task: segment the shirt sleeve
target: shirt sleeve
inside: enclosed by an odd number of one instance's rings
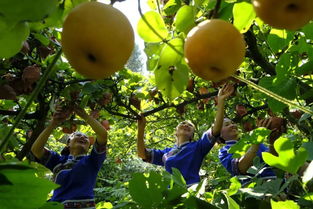
[[[215,143],[217,137],[214,137],[212,134],[212,130],[210,129],[203,133],[202,137],[198,140],[197,141],[198,148],[202,155],[205,155],[211,150]]]
[[[89,157],[92,163],[93,163],[97,170],[101,170],[100,169],[103,163],[106,158],[106,145],[99,145],[96,140],[93,146],[91,153]]]
[[[61,156],[57,153],[53,151],[46,149],[44,150],[44,154],[40,159],[36,158],[36,162],[37,162],[43,165],[52,171],[55,167],[57,165],[61,162]]]
[[[240,175],[239,168],[238,169],[239,158],[233,158],[233,154],[228,153],[230,146],[225,146],[219,150],[219,159],[221,163],[227,170],[232,176]]]
[[[268,152],[269,150],[270,149],[263,144],[260,144],[258,151],[258,152],[262,153],[263,152]]]
[[[150,163],[157,165],[164,166],[163,157],[163,155],[170,151],[172,149],[170,148],[166,148],[162,150],[156,149],[147,149],[148,153],[149,151],[151,155],[151,161]]]
[[[262,152],[269,152],[269,148],[263,144],[260,144],[257,154],[257,155],[261,160],[261,162],[264,162],[262,155]]]

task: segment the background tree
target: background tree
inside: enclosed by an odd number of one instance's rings
[[[76,102],[85,108],[109,130],[108,159],[100,174],[96,189],[98,201],[105,201],[117,207],[122,202],[129,207],[144,207],[146,203],[137,198],[136,191],[142,191],[143,188],[132,186],[144,181],[161,185],[170,179],[166,174],[160,176],[152,172],[151,177],[136,175],[132,178],[132,173],[158,169],[137,160],[135,143],[136,131],[136,120],[141,112],[145,115],[148,121],[147,132],[146,140],[147,146],[162,148],[173,145],[174,139],[170,138],[178,121],[189,118],[196,126],[196,138],[213,122],[218,87],[225,81],[217,82],[206,81],[193,75],[183,57],[183,48],[185,37],[192,28],[204,19],[217,18],[229,21],[243,34],[247,45],[245,59],[235,75],[226,80],[232,80],[236,85],[236,92],[227,105],[225,111],[227,116],[241,125],[246,141],[253,141],[252,132],[258,119],[273,117],[283,118],[278,124],[287,122],[288,130],[281,142],[286,142],[288,154],[284,154],[284,150],[277,150],[280,155],[278,161],[286,164],[276,166],[279,171],[290,173],[290,178],[284,183],[280,174],[277,181],[263,183],[256,180],[254,187],[241,189],[238,180],[231,178],[219,163],[215,153],[206,157],[202,172],[203,186],[188,196],[182,196],[186,191],[181,187],[172,187],[168,192],[144,188],[159,198],[154,203],[156,208],[176,207],[199,208],[195,203],[203,204],[202,208],[250,208],[253,202],[254,207],[265,208],[264,204],[279,208],[286,204],[295,208],[312,208],[312,200],[311,175],[307,174],[304,179],[299,179],[295,171],[303,162],[312,160],[312,137],[313,123],[312,119],[313,85],[312,71],[313,67],[313,21],[294,31],[273,28],[264,23],[256,16],[250,1],[192,0],[148,1],[152,11],[145,13],[139,22],[137,33],[145,42],[144,52],[147,57],[146,67],[152,76],[144,76],[141,71],[133,72],[124,68],[107,79],[95,80],[87,79],[77,73],[69,64],[61,53],[60,32],[64,18],[73,7],[87,0],[56,0],[44,2],[36,0],[21,1],[3,0],[0,4],[0,96],[0,149],[1,153],[0,176],[4,183],[0,185],[0,191],[9,191],[7,195],[27,193],[34,182],[41,182],[37,176],[44,177],[48,172],[27,160],[31,145],[43,129],[45,124],[51,117],[55,103],[61,100],[67,102]],[[74,116],[55,130],[49,142],[49,148],[56,150],[61,149],[66,134],[79,130],[91,134],[85,123]],[[45,184],[46,193],[40,190],[33,191],[35,196],[41,195],[39,199],[26,198],[20,205],[16,200],[13,208],[37,208],[44,203],[46,195],[55,185]],[[133,70],[142,67],[137,49],[127,68]],[[1,195],[0,204],[12,209],[12,201],[7,204],[7,198]],[[256,159],[253,169],[248,171],[255,174],[261,166]],[[234,151],[240,155],[244,152],[244,143]],[[274,97],[265,90],[269,90],[284,98]],[[21,177],[26,184],[22,186],[17,180]],[[262,198],[265,194],[270,198],[266,201]],[[176,185],[181,183],[175,178]]]
[[[134,72],[142,73],[147,70],[146,69],[146,68],[144,60],[145,60],[139,45],[137,44],[135,44],[135,47],[131,56],[128,61],[126,65],[126,67]]]

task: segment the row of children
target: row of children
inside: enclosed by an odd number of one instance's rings
[[[83,208],[87,209],[95,208],[94,194],[93,189],[96,182],[97,175],[106,157],[106,147],[108,135],[106,129],[95,119],[86,113],[84,109],[76,107],[71,111],[65,111],[61,108],[57,108],[50,123],[39,136],[33,145],[31,150],[37,161],[44,165],[52,171],[54,175],[54,182],[61,186],[54,191],[51,201],[55,201],[63,203],[65,208]],[[224,118],[224,107],[226,99],[233,93],[234,87],[230,84],[226,84],[219,90],[217,108],[214,124],[205,131],[200,139],[194,140],[195,127],[190,121],[184,121],[178,124],[175,132],[176,142],[174,146],[162,150],[156,149],[147,149],[144,142],[146,120],[143,115],[138,121],[138,127],[137,144],[138,156],[146,162],[164,166],[166,170],[171,173],[173,168],[177,168],[182,174],[188,186],[201,182],[200,181],[199,171],[204,158],[212,148],[216,142],[227,144],[219,150],[219,159],[223,166],[234,176],[247,173],[253,162],[254,157],[258,156],[262,159],[261,152],[267,152],[276,153],[273,147],[273,143],[285,129],[285,127],[273,130],[269,137],[269,148],[262,144],[253,144],[243,157],[239,158],[234,158],[228,151],[239,139],[239,135],[237,127],[230,119]],[[84,133],[78,132],[72,133],[69,137],[66,146],[62,152],[61,155],[44,147],[48,139],[54,129],[70,115],[73,111],[90,125],[97,137],[92,149],[91,153],[87,155],[90,146],[90,142],[88,138]],[[266,167],[259,175],[259,177],[266,178],[275,178],[275,174],[270,167]],[[258,126],[266,127],[270,127],[271,123],[271,119],[260,120]]]

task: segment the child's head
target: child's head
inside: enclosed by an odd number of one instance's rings
[[[192,141],[194,136],[195,131],[195,127],[193,123],[191,121],[187,120],[186,120],[179,123],[176,128],[176,132],[175,134],[177,138],[181,137],[190,141]]]
[[[228,118],[224,118],[223,125],[221,130],[220,137],[225,141],[234,140],[238,140],[239,136],[237,125],[232,121]]]
[[[81,132],[78,132],[78,131],[69,135],[66,148],[62,151],[63,153],[61,154],[70,154],[74,155],[85,154],[88,152],[90,146],[90,142],[88,136]]]

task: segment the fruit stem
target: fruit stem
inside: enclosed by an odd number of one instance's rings
[[[15,128],[16,128],[20,121],[24,116],[25,115],[28,108],[39,93],[42,89],[46,83],[47,80],[51,74],[55,69],[54,67],[57,61],[60,57],[62,53],[62,49],[60,48],[52,61],[45,72],[42,76],[36,87],[32,93],[31,94],[27,103],[24,108],[20,111],[16,118],[14,123],[11,128],[7,133],[3,140],[1,141],[0,148],[0,153],[3,153],[4,149],[9,141],[11,136],[13,133]]]
[[[280,102],[281,102],[291,107],[295,107],[301,110],[306,113],[313,115],[313,111],[305,107],[301,106],[300,105],[289,100],[273,92],[268,90],[268,89],[262,87],[246,79],[238,76],[237,75],[233,75],[232,77],[241,81],[242,82],[246,83],[249,87],[250,86],[255,89],[267,95],[268,96],[273,98]]]

